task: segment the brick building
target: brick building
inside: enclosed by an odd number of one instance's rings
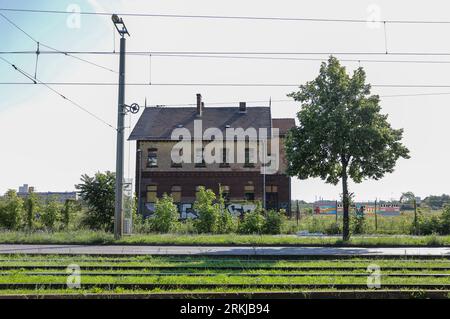
[[[181,218],[196,217],[192,207],[198,187],[203,186],[212,190],[217,194],[221,188],[227,203],[228,210],[236,215],[250,210],[254,207],[254,201],[263,201],[265,184],[266,208],[283,209],[290,209],[290,197],[291,189],[290,178],[285,173],[286,165],[284,147],[284,138],[289,128],[295,125],[294,119],[271,119],[270,107],[247,107],[245,101],[233,107],[205,107],[198,93],[196,107],[146,107],[128,139],[136,141],[137,152],[136,161],[136,192],[139,196],[140,213],[149,214],[153,210],[155,201],[165,193],[172,195],[179,208]],[[245,148],[245,157],[243,163],[236,160],[237,152],[231,152],[233,159],[229,158],[229,150],[238,147],[238,139],[233,139],[235,145],[224,144],[220,162],[204,163],[205,144],[212,140],[202,137],[192,152],[189,163],[174,162],[171,153],[179,140],[171,138],[175,129],[183,129],[194,135],[196,122],[201,121],[201,134],[209,128],[217,128],[225,136],[228,129],[266,129],[268,133],[267,150],[266,154],[271,155],[270,142],[275,128],[279,128],[279,164],[275,172],[267,174],[255,152],[249,148]],[[249,138],[241,142],[248,146]],[[195,136],[189,143],[196,144]],[[259,135],[255,139],[261,139]]]

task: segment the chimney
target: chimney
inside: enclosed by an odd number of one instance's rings
[[[246,113],[247,109],[246,111],[246,102],[239,102],[239,113]]]
[[[196,106],[197,104],[197,116],[201,117],[202,115],[204,104],[202,101],[202,97],[200,93],[196,94],[197,101]]]

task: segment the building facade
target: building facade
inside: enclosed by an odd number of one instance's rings
[[[172,195],[179,208],[181,218],[195,217],[196,215],[192,208],[198,188],[202,185],[218,194],[220,188],[226,201],[227,208],[231,213],[238,215],[254,209],[256,200],[263,202],[264,196],[267,209],[290,209],[290,178],[285,174],[286,166],[284,139],[289,128],[295,125],[294,119],[271,119],[270,107],[247,107],[245,101],[234,107],[205,107],[201,95],[197,94],[197,107],[146,107],[128,139],[136,141],[137,152],[136,161],[136,195],[138,193],[139,209],[145,216],[152,213],[157,198],[162,197],[164,193]],[[253,140],[258,145],[262,136],[238,138],[229,139],[227,133],[232,129],[247,133],[253,130],[267,132],[266,152],[249,147]],[[278,161],[276,169],[268,173],[261,159],[262,152],[270,157],[275,151],[271,149],[274,131],[279,132],[279,141],[277,147]],[[186,149],[178,150],[180,139],[176,130],[191,134],[188,142],[191,152],[186,155]],[[207,150],[212,141],[221,143],[214,153],[218,161],[205,161]],[[173,152],[190,159],[182,162],[174,161]],[[226,140],[217,139],[217,135],[227,136]],[[239,149],[243,150],[241,160],[237,159],[240,155]],[[195,132],[200,132],[200,139],[196,136]],[[212,130],[215,134],[208,134],[208,130]]]

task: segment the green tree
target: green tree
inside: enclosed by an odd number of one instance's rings
[[[175,229],[178,223],[179,214],[177,207],[174,203],[172,197],[164,193],[162,198],[157,200],[155,206],[155,212],[151,219],[151,229],[154,231],[165,233]]]
[[[68,198],[65,202],[63,207],[61,211],[61,218],[62,226],[64,230],[68,230],[69,229],[69,225],[71,221],[72,217],[77,209],[77,206],[74,200]]]
[[[450,204],[450,195],[444,194],[443,194],[439,196],[431,195],[426,197],[423,201],[426,205],[433,209],[439,209],[443,208],[445,204]]]
[[[53,199],[50,199],[46,204],[41,215],[41,220],[47,230],[53,230],[58,219],[59,219],[59,215],[61,208],[61,207],[60,203]]]
[[[26,212],[25,217],[25,222],[27,230],[30,231],[33,229],[35,215],[38,210],[39,206],[39,201],[36,195],[32,191],[27,197],[24,203],[25,208]]]
[[[93,178],[85,174],[81,178],[82,183],[74,186],[79,192],[80,198],[87,204],[87,211],[83,219],[82,223],[91,229],[98,230],[112,231],[114,226],[114,214],[115,192],[115,173],[108,171],[104,173],[97,172]]]
[[[2,227],[11,230],[15,230],[19,228],[21,221],[23,213],[23,201],[17,194],[15,190],[8,190],[5,195],[0,206],[0,227]]]
[[[218,230],[218,223],[220,215],[220,210],[218,206],[214,204],[216,197],[215,193],[211,190],[201,186],[196,194],[196,200],[194,204],[194,211],[198,214],[198,218],[195,221],[195,226],[196,230],[200,233],[216,233]]]
[[[235,231],[236,225],[236,221],[232,214],[226,209],[225,202],[222,191],[222,189],[220,186],[219,191],[219,196],[215,205],[217,206],[220,212],[219,220],[218,223],[219,223],[217,232],[223,234],[230,233],[234,231]]]
[[[290,130],[286,142],[286,150],[288,162],[288,173],[301,179],[312,177],[319,177],[327,182],[336,185],[340,180],[342,184],[343,210],[343,239],[347,241],[350,237],[349,222],[349,193],[348,182],[349,178],[358,184],[367,178],[378,180],[388,173],[393,172],[396,162],[400,157],[409,158],[409,151],[401,142],[403,129],[393,129],[387,120],[387,115],[380,114],[379,95],[370,95],[370,84],[365,84],[366,76],[364,70],[360,67],[350,76],[336,58],[330,57],[327,63],[322,63],[318,77],[300,87],[298,92],[293,92],[288,95],[301,103],[301,110],[296,114],[300,125]]]
[[[450,234],[450,205],[445,205],[443,209],[443,212],[441,216],[440,217],[440,231],[442,235],[446,235]]]

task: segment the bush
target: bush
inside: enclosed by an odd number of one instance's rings
[[[217,233],[225,234],[234,232],[236,229],[236,221],[232,214],[226,209],[225,205],[225,201],[222,195],[222,191],[220,189],[218,201],[216,204],[217,205],[220,212],[220,216],[219,216]]]
[[[280,234],[281,232],[283,222],[285,218],[286,211],[283,209],[278,212],[277,212],[273,210],[269,210],[266,215],[264,224],[263,231],[266,234]]]
[[[342,230],[339,224],[335,222],[326,227],[324,231],[326,235],[337,235],[342,233]]]
[[[0,226],[9,230],[15,230],[19,228],[23,213],[23,201],[17,194],[15,190],[8,190],[4,198],[0,204]]]
[[[244,234],[260,234],[263,232],[265,224],[265,219],[263,215],[262,216],[262,211],[259,204],[258,204],[255,210],[251,212],[247,212],[244,216],[243,220],[239,223],[238,230],[239,233]]]
[[[164,233],[175,230],[177,226],[178,222],[179,215],[177,207],[173,202],[173,198],[165,193],[162,198],[157,200],[155,207],[155,212],[149,220],[151,226],[151,230],[154,231]]]
[[[366,230],[366,225],[365,218],[363,214],[353,214],[351,218],[351,232],[354,234],[364,234]]]
[[[216,196],[212,190],[208,189],[207,190],[203,187],[200,187],[196,195],[196,200],[194,204],[194,210],[198,213],[198,217],[195,221],[194,225],[198,233],[217,233],[219,229],[220,209],[219,204],[212,204],[216,198]]]

